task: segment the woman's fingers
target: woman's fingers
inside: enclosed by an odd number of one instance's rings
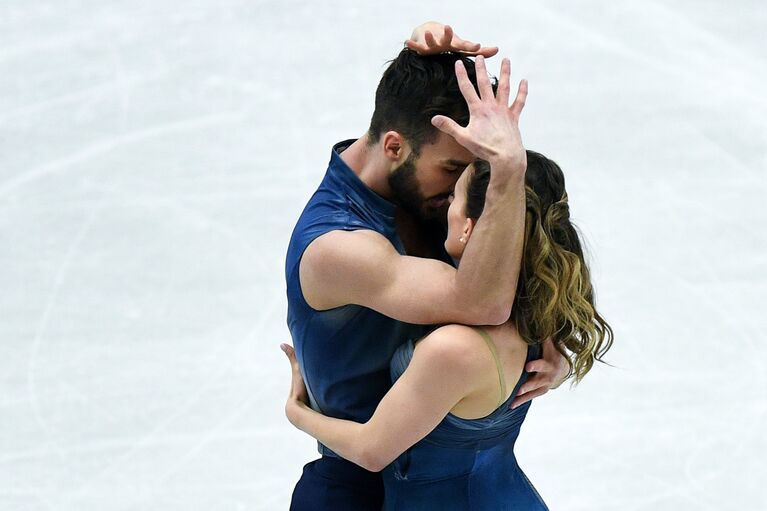
[[[297,360],[295,354],[294,348],[290,345],[285,343],[283,343],[279,346],[288,358],[292,367],[293,365],[297,366]]]
[[[477,93],[468,76],[464,63],[460,60],[456,60],[455,65],[456,78],[461,92],[468,105],[470,112],[473,105],[479,102],[480,98]],[[478,70],[476,74],[480,74]]]
[[[299,365],[296,357],[294,348],[288,344],[284,343],[279,346],[287,356],[291,366],[292,373],[291,378],[291,386],[289,394],[289,399],[295,399],[306,402],[307,400],[307,393],[305,383],[301,374]]]
[[[484,101],[495,97],[494,96],[483,56],[480,55],[475,58],[475,68],[477,84],[480,94],[480,98]]]
[[[512,114],[518,119],[525,105],[528,93],[528,81],[524,79],[520,81],[517,94],[513,103],[510,108]]]
[[[444,133],[452,137],[457,142],[473,153],[475,149],[474,145],[465,135],[466,128],[462,127],[451,118],[441,115],[435,115],[431,121],[432,125]]]
[[[511,65],[509,59],[503,57],[501,64],[501,71],[497,89],[496,98],[499,103],[508,107],[510,94],[510,81]]]

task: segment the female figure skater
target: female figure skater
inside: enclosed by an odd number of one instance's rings
[[[570,368],[567,377],[579,382],[612,345],[613,331],[595,309],[592,284],[577,232],[571,223],[564,177],[557,164],[538,153],[527,150],[525,239],[522,268],[511,317],[504,325],[479,328],[460,325],[441,326],[422,339],[405,343],[395,354],[390,367],[394,385],[381,402],[370,420],[364,424],[327,417],[311,409],[292,346],[282,344],[292,366],[292,386],[285,412],[291,423],[345,458],[371,471],[384,471],[385,510],[546,510],[546,506],[517,463],[513,448],[531,402],[512,409],[510,405],[527,378],[525,363],[539,357],[542,340],[552,336],[559,351],[567,357]],[[444,247],[453,258],[459,260],[483,209],[491,168],[479,159],[458,179],[448,213],[448,236]]]

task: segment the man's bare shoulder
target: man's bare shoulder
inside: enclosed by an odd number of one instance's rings
[[[373,298],[377,290],[388,278],[392,256],[398,254],[392,244],[381,234],[371,230],[361,229],[353,231],[333,230],[320,236],[307,247],[300,264],[299,276],[305,300],[315,309],[323,310],[347,304],[367,305],[364,300]]]
[[[358,229],[356,230],[336,230],[330,231],[318,237],[307,246],[303,258],[302,265],[307,264],[313,267],[316,265],[320,267],[337,260],[359,259],[361,255],[369,255],[371,251],[389,251],[395,249],[390,241],[380,233],[369,229]]]

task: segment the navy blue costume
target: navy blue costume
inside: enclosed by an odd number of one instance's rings
[[[433,431],[406,451],[384,470],[385,511],[496,511],[505,510],[548,511],[547,507],[518,464],[513,449],[531,402],[526,403],[512,410],[510,405],[529,374],[523,371],[509,398],[490,414],[480,419],[465,419],[449,413]],[[410,341],[398,348],[391,362],[391,377],[394,382],[404,373],[413,356],[414,342]],[[528,347],[527,362],[540,357],[540,346]]]
[[[327,172],[318,189],[310,199],[296,225],[289,244],[286,261],[286,272],[288,307],[288,323],[297,357],[313,408],[328,416],[362,422],[369,420],[378,404],[392,385],[389,372],[390,361],[398,347],[411,338],[420,338],[428,327],[400,322],[363,306],[347,305],[324,311],[317,311],[307,304],[302,293],[299,277],[299,265],[304,251],[317,237],[335,230],[347,231],[365,229],[377,232],[386,237],[399,252],[404,254],[404,247],[396,232],[394,205],[369,189],[338,154],[354,141],[349,139],[334,146]],[[306,465],[293,494],[290,510],[379,511],[383,503],[383,486],[381,474],[371,472],[340,458],[328,448],[319,443],[320,459]]]

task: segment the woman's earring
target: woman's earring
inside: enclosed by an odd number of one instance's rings
[[[459,237],[459,242],[463,244],[467,243],[466,242],[465,238],[466,237],[463,236]]]

